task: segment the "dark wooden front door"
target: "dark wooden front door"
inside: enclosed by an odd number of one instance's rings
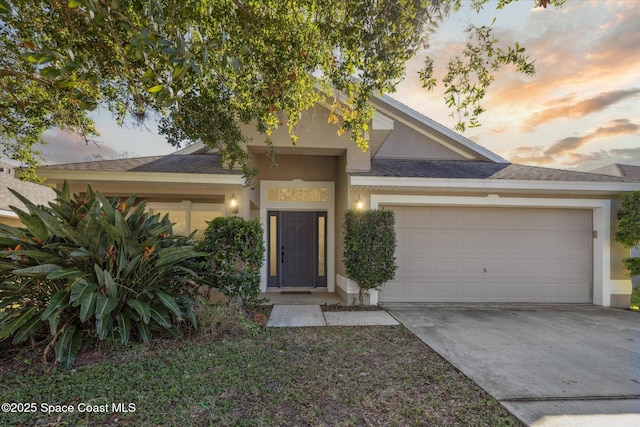
[[[308,286],[314,286],[315,271],[314,267],[315,255],[315,212],[281,212],[282,236],[280,244],[282,276],[281,277],[281,286],[289,287]]]

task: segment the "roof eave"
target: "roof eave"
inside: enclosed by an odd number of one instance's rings
[[[382,189],[388,187],[414,189],[436,189],[449,188],[458,190],[462,189],[475,190],[498,190],[521,191],[566,192],[601,193],[618,193],[631,192],[639,189],[639,184],[631,182],[609,182],[538,180],[510,180],[500,179],[434,178],[394,177],[368,176],[350,176],[350,185],[354,187],[370,187]]]
[[[51,181],[61,181],[68,180],[126,182],[132,181],[139,182],[156,182],[209,184],[228,185],[245,185],[245,180],[243,176],[238,174],[211,174],[189,173],[145,172],[123,171],[70,170],[54,169],[49,169],[45,170],[39,170],[38,174]]]

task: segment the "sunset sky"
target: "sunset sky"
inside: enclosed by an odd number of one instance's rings
[[[436,60],[436,67],[444,67],[449,57],[459,52],[465,41],[464,30],[469,23],[488,24],[496,17],[496,36],[504,43],[519,41],[531,58],[536,58],[537,74],[531,78],[516,74],[513,70],[505,69],[499,73],[483,104],[487,112],[480,116],[481,127],[468,130],[463,135],[514,163],[580,170],[589,170],[611,163],[640,164],[640,0],[569,0],[562,9],[533,9],[533,0],[522,0],[499,11],[489,6],[479,15],[468,9],[453,14],[443,25],[431,42],[431,52]],[[122,129],[115,124],[109,112],[94,115],[102,135],[98,139],[99,147],[58,131],[48,131],[49,146],[42,147],[47,163],[84,161],[92,157],[111,158],[167,154],[175,150],[157,132],[154,123],[148,123],[146,129]],[[418,55],[408,66],[407,78],[392,97],[450,128],[456,123],[445,105],[438,87],[432,94],[422,89],[415,73],[425,57]]]

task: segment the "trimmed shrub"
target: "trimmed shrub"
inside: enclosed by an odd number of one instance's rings
[[[209,222],[203,238],[196,245],[198,250],[209,253],[210,264],[213,272],[213,284],[218,288],[231,300],[249,306],[254,306],[260,303],[258,297],[260,293],[260,270],[264,260],[263,227],[257,219],[247,221],[238,217],[219,217]]]
[[[640,245],[640,191],[635,191],[622,197],[620,209],[620,218],[617,230],[615,234],[615,240],[630,249]],[[640,275],[640,258],[636,257],[631,257],[624,260],[625,267],[629,272],[630,276],[635,276]]]
[[[344,258],[345,268],[349,278],[357,282],[359,287],[359,295],[360,305],[363,304],[364,294],[373,289],[377,289],[382,285],[395,277],[395,257],[396,239],[394,226],[395,218],[393,211],[387,210],[370,210],[364,211],[348,210],[345,214],[344,245]]]
[[[145,212],[144,202],[134,207],[135,196],[122,203],[118,198],[108,199],[88,187],[85,195],[70,195],[66,182],[50,207],[36,206],[20,194],[13,192],[25,205],[29,212],[12,207],[26,228],[15,228],[0,224],[0,342],[11,339],[15,345],[37,335],[44,335],[48,344],[44,352],[45,360],[51,349],[55,350],[55,360],[65,368],[71,367],[79,350],[94,340],[118,340],[123,343],[133,340],[149,342],[153,331],[165,331],[175,336],[181,336],[178,324],[186,323],[196,327],[197,320],[192,307],[193,301],[188,295],[188,282],[198,278],[195,259],[203,255],[196,252],[186,238],[174,237],[168,217],[152,216]]]

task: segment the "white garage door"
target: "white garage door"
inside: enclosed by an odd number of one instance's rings
[[[464,207],[385,206],[395,212],[397,238],[396,261],[398,268],[395,280],[386,284],[381,290],[380,301],[387,302],[536,302],[591,303],[592,261],[592,219],[590,210]]]

